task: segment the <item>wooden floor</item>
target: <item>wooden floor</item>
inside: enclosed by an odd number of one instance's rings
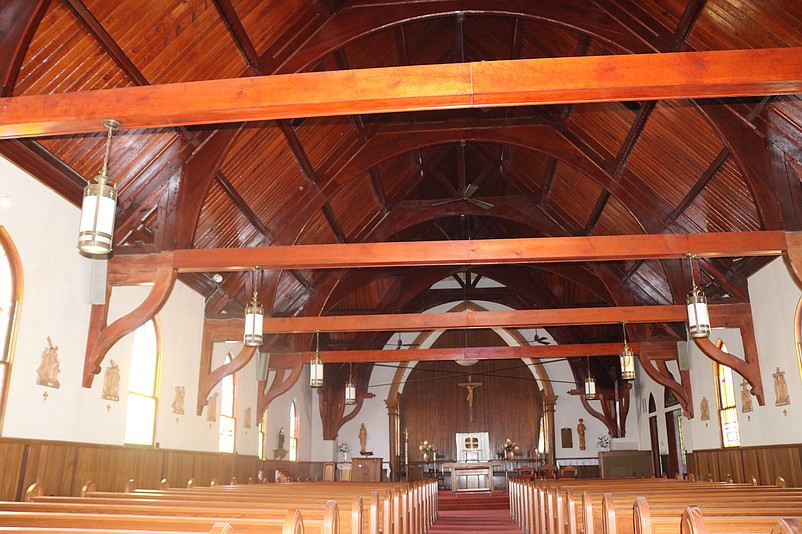
[[[484,494],[456,495],[450,492],[441,491],[439,498],[439,515],[429,534],[499,532],[518,533],[522,532],[510,517],[508,493],[496,491],[492,495]]]

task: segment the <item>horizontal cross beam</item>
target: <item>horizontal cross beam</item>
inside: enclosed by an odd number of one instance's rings
[[[786,235],[784,231],[758,231],[751,232],[559,237],[451,241],[356,243],[260,247],[237,249],[182,249],[174,252],[173,265],[179,272],[216,272],[249,270],[255,268],[268,270],[430,266],[443,265],[475,265],[675,259],[685,257],[687,253],[694,253],[700,257],[776,256],[787,250]]]
[[[436,313],[354,315],[343,316],[285,317],[264,317],[263,328],[265,334],[290,334],[324,332],[376,332],[421,331],[442,329],[511,328],[615,324],[624,322],[633,324],[652,323],[677,323],[687,321],[685,305],[632,306],[488,311],[471,311]],[[728,327],[738,323],[738,318],[752,313],[748,303],[710,305],[711,325],[715,327]],[[237,339],[241,337],[244,326],[244,319],[207,320],[210,329],[215,332],[216,339]]]
[[[490,347],[413,349],[409,350],[359,350],[323,351],[319,353],[322,361],[326,363],[371,362],[439,361],[446,360],[452,361],[471,360],[530,358],[530,359],[611,356],[619,355],[623,343],[593,343],[591,344],[573,344],[542,346],[512,346]],[[653,359],[674,360],[677,356],[677,344],[672,342],[634,342],[629,344],[637,355],[643,350],[648,350]],[[299,360],[308,362],[315,352],[293,352],[291,353],[270,353],[269,367],[273,369],[290,368]]]
[[[103,130],[102,121],[111,117],[121,122],[124,129],[155,128],[308,117],[445,109],[597,102],[772,95],[802,93],[802,48],[763,49],[549,58],[319,72],[201,81],[54,94],[0,98],[0,139],[98,132]]]

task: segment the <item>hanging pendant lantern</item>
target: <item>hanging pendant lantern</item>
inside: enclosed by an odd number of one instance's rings
[[[251,304],[245,310],[245,325],[243,341],[246,346],[260,346],[263,342],[263,309],[258,301],[258,297],[256,279],[254,270],[253,281],[253,294]]]
[[[310,362],[310,387],[319,388],[324,385],[323,378],[323,364],[319,355],[319,330],[316,334],[317,338],[316,343],[316,351]]]
[[[631,348],[628,344],[626,334],[626,323],[623,323],[623,334],[624,345],[619,356],[620,360],[621,376],[620,376],[622,380],[635,380],[634,354]]]
[[[592,374],[590,369],[589,358],[585,358],[587,359],[587,372],[584,383],[584,388],[585,398],[588,400],[594,400],[597,398],[596,389],[596,384],[595,379]]]
[[[352,373],[352,364],[353,363],[349,362],[349,377],[345,385],[345,405],[356,405],[356,388]]]
[[[697,285],[695,280],[692,260],[696,256],[693,254],[688,254],[692,283],[692,287],[686,299],[688,319],[689,333],[693,338],[705,338],[710,336],[711,332],[710,320],[708,306],[706,297]]]
[[[111,119],[103,120],[103,124],[108,130],[105,154],[102,168],[99,175],[95,177],[96,183],[88,183],[84,189],[79,228],[78,248],[82,253],[93,256],[109,254],[112,250],[117,198],[117,192],[114,186],[109,183],[108,166],[113,131],[120,127],[120,122]]]

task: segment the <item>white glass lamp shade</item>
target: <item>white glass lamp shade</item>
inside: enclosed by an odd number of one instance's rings
[[[313,357],[310,362],[310,386],[314,388],[319,388],[323,386],[323,364],[319,357],[317,353]]]
[[[709,337],[711,333],[710,321],[707,300],[704,295],[695,284],[686,299],[689,329],[690,337],[697,338],[702,338]]]
[[[102,255],[110,253],[112,249],[117,197],[117,192],[113,185],[107,185],[108,176],[100,175],[96,177],[97,183],[89,183],[84,190],[79,231],[78,247],[81,252],[91,255]]]
[[[254,298],[253,303],[245,309],[245,326],[243,340],[244,344],[248,346],[258,346],[262,344],[263,340],[263,309]]]
[[[349,378],[345,385],[345,405],[356,405],[356,389],[355,384],[353,380]]]
[[[596,391],[596,385],[594,377],[592,375],[588,375],[585,379],[584,386],[585,398],[588,400],[593,400],[597,398]]]
[[[621,351],[619,357],[620,357],[621,379],[626,380],[635,380],[634,353],[627,343],[625,342],[624,346]]]

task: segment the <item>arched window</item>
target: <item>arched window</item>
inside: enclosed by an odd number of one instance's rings
[[[797,353],[799,369],[800,369],[800,376],[802,379],[802,298],[800,298],[797,307],[795,317],[795,344]]]
[[[716,385],[722,445],[725,447],[736,447],[741,445],[740,441],[739,428],[737,416],[736,397],[735,388],[732,371],[729,367],[714,362],[714,373],[716,377]],[[726,346],[720,338],[716,344],[722,351],[727,352]]]
[[[2,226],[0,226],[0,430],[2,430],[3,417],[10,374],[10,369],[13,358],[16,329],[21,306],[23,280],[21,264],[15,247],[10,237]]]
[[[266,459],[266,435],[265,430],[267,426],[267,411],[266,409],[258,425],[258,457],[261,461]]]
[[[219,452],[234,453],[235,449],[236,415],[236,373],[232,373],[224,377],[221,381],[221,399],[220,416],[219,439]],[[232,360],[232,353],[229,351],[224,360],[224,365],[229,364]]]
[[[152,445],[154,441],[155,429],[155,420],[160,366],[161,344],[161,330],[158,320],[155,316],[154,319],[144,324],[134,332],[134,339],[130,363],[128,394],[128,401],[124,442],[128,444],[145,445]]]
[[[289,461],[298,461],[298,420],[296,403],[294,399],[290,406],[289,438]]]
[[[537,449],[538,453],[545,453],[546,449],[546,442],[545,419],[545,415],[542,415],[539,424],[538,442]]]

